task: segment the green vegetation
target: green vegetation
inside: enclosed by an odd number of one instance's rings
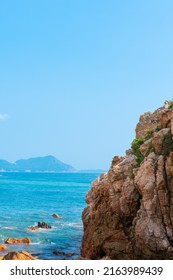
[[[131,146],[132,152],[136,157],[137,162],[136,167],[139,167],[146,156],[148,156],[150,153],[155,152],[152,141],[148,144],[148,148],[146,152],[144,153],[146,154],[145,156],[140,152],[140,148],[142,144],[146,142],[147,140],[151,139],[154,133],[159,131],[163,128],[162,125],[158,125],[154,130],[150,131],[147,132],[145,137],[143,138],[135,138],[132,143]],[[173,141],[171,133],[171,131],[169,131],[167,135],[164,137],[162,145],[162,151],[164,151],[164,155],[168,156],[167,155],[172,151],[173,151]],[[173,105],[173,100],[172,102],[172,107]]]
[[[159,125],[155,128],[155,132],[157,132],[161,130],[162,128],[163,130],[163,127],[161,123],[160,125]]]
[[[147,131],[146,136],[143,138],[135,138],[133,141],[131,146],[132,152],[136,157],[137,163],[136,167],[139,167],[142,162],[143,161],[145,157],[144,156],[140,151],[140,147],[143,143],[152,138],[154,132],[153,130],[151,131]],[[154,152],[154,148],[152,143],[152,141],[149,145],[146,155],[147,156],[152,152]]]
[[[144,142],[150,139],[153,135],[154,131],[152,130],[148,131],[150,130],[148,130],[145,137],[144,138]]]
[[[167,101],[168,105],[168,109],[172,109],[173,107],[173,99],[171,100],[169,100]]]
[[[131,146],[132,152],[136,157],[137,159],[137,166],[135,167],[140,166],[141,163],[144,159],[144,157],[140,151],[140,146],[146,141],[142,138],[135,138],[133,141]]]
[[[173,142],[171,132],[170,130],[169,132],[165,137],[163,141],[163,146],[164,154],[167,155],[172,151],[173,151]]]

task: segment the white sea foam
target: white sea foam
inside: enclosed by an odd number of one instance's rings
[[[5,229],[11,229],[9,230],[17,229],[17,227],[8,226],[4,226],[0,228]]]
[[[39,245],[43,242],[33,242],[31,243],[29,244],[31,245]]]
[[[74,228],[83,228],[83,227],[82,223],[71,222],[67,222],[60,225],[65,226],[66,226]]]

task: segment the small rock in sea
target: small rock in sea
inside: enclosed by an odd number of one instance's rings
[[[31,242],[30,238],[27,237],[23,239],[19,238],[8,238],[5,242],[5,244],[18,244],[22,243],[27,244],[31,243]]]
[[[4,244],[0,244],[0,251],[7,250],[7,248]]]
[[[57,214],[53,214],[52,217],[60,219],[58,218],[63,218]]]
[[[28,227],[29,230],[38,231],[40,229],[36,226],[32,226]]]
[[[76,254],[72,253],[67,253],[56,250],[57,251],[53,251],[53,254],[57,255],[61,255],[66,257],[70,257]]]
[[[18,251],[14,252],[10,252],[1,259],[4,260],[35,260],[38,259],[32,256],[32,255],[27,252],[23,251],[21,252],[17,252]]]
[[[42,228],[51,229],[52,227],[46,223],[44,222],[38,222],[38,228]]]

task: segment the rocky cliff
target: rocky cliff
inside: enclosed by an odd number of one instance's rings
[[[104,174],[92,183],[92,187],[86,196],[86,201],[88,206],[83,212],[84,233],[81,253],[83,258],[92,259],[99,259],[103,258],[118,259],[173,259],[173,139],[173,109],[162,107],[151,113],[146,113],[141,116],[136,128],[136,138],[133,142],[130,150],[126,151],[126,156],[122,157],[114,156],[109,172]]]

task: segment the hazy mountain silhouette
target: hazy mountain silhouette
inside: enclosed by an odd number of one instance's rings
[[[36,172],[46,172],[44,171],[53,172],[68,172],[75,171],[75,168],[70,165],[67,164],[62,162],[54,157],[54,156],[49,155],[49,156],[42,157],[38,157],[26,159],[22,159],[18,160],[14,163],[11,163],[5,160],[0,159],[0,170],[7,171],[18,171],[23,172],[27,171]]]

